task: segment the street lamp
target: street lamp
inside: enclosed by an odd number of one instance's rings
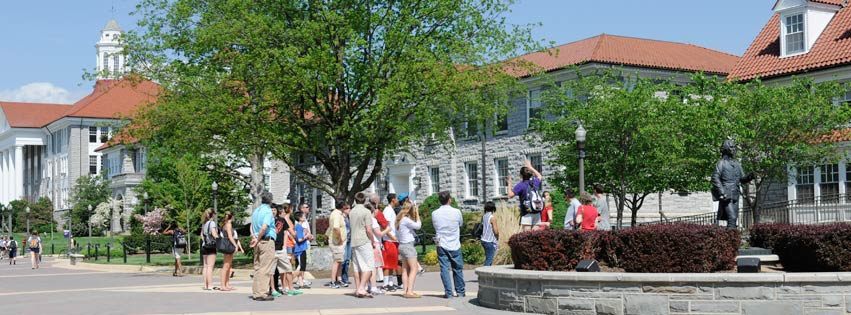
[[[91,224],[91,219],[89,219],[88,222],[88,237],[90,238],[92,237]],[[92,205],[88,205],[87,207],[89,218],[92,214]]]
[[[586,136],[587,132],[580,122],[578,127],[575,132],[576,139],[577,143],[578,154],[579,174],[579,189],[580,195],[585,193],[584,160],[586,155],[585,146]]]
[[[213,194],[213,204],[214,212],[218,212],[217,205],[217,195],[218,185],[216,181],[213,181],[211,185],[212,186]]]
[[[27,220],[27,236],[30,236],[30,211],[31,211],[29,206],[28,205],[25,209]]]

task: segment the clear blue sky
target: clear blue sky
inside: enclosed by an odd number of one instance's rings
[[[81,79],[84,71],[95,67],[94,45],[101,30],[108,20],[114,17],[125,30],[135,28],[135,18],[128,15],[134,8],[137,0],[56,0],[20,1],[2,0],[0,7],[0,91],[0,100],[72,102],[87,94],[93,83]],[[507,17],[509,22],[517,24],[541,23],[533,33],[536,39],[561,44],[605,33],[690,43],[741,55],[771,15],[771,7],[776,0],[728,0],[706,1],[676,0],[518,0]]]

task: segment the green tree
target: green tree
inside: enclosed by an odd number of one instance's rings
[[[100,176],[81,176],[76,181],[71,192],[71,215],[72,225],[71,229],[74,235],[81,235],[88,234],[88,222],[96,207],[107,200],[111,194],[109,187],[109,181]],[[92,230],[93,235],[101,232],[98,227]],[[88,208],[91,207],[91,212]]]
[[[587,129],[585,175],[587,183],[599,183],[609,188],[614,196],[617,213],[617,227],[623,226],[623,211],[629,209],[632,215],[631,225],[635,226],[637,214],[647,196],[653,193],[670,190],[683,191],[704,191],[708,189],[707,177],[711,174],[711,157],[714,149],[704,142],[713,138],[714,128],[706,118],[710,113],[706,107],[694,105],[696,100],[683,100],[684,88],[669,83],[652,81],[627,73],[608,71],[586,75],[577,72],[577,79],[564,82],[558,87],[551,87],[544,97],[548,112],[554,119],[537,122],[544,140],[552,144],[555,164],[565,166],[565,171],[556,176],[556,185],[563,187],[574,187],[578,179],[578,164],[575,131],[579,122]]]
[[[27,232],[27,219],[29,219],[30,229],[41,232],[50,232],[55,225],[55,221],[53,217],[53,204],[47,197],[41,197],[36,202],[32,202],[25,200],[17,200],[11,201],[9,207],[13,212],[15,226],[15,232]],[[29,213],[25,210],[28,208],[30,209]]]
[[[437,140],[449,140],[447,132],[463,111],[463,119],[483,121],[504,110],[508,92],[518,82],[510,75],[527,66],[518,61],[498,62],[520,50],[528,50],[532,45],[527,27],[510,27],[500,16],[508,11],[511,0],[479,0],[373,1],[331,0],[277,1],[267,0],[143,0],[138,7],[142,31],[126,35],[130,62],[144,76],[161,83],[165,91],[154,105],[136,118],[147,128],[139,128],[141,139],[172,150],[224,156],[227,167],[216,168],[248,184],[256,205],[262,186],[262,171],[267,156],[285,161],[299,179],[336,197],[353,198],[354,193],[368,187],[377,177],[388,154],[434,135]],[[230,171],[243,166],[252,169],[249,179]],[[301,167],[313,160],[315,168]]]
[[[751,210],[755,222],[759,222],[759,211],[764,197],[773,185],[787,185],[790,165],[807,167],[839,161],[844,155],[837,142],[831,141],[830,136],[845,128],[851,119],[851,109],[847,106],[838,106],[837,101],[844,91],[841,85],[835,82],[815,83],[809,79],[798,78],[785,85],[766,85],[758,80],[746,83],[712,88],[704,93],[721,102],[723,112],[718,113],[716,124],[725,128],[726,136],[736,141],[744,170],[754,174],[755,178],[751,185],[746,186],[745,207]],[[721,138],[712,143],[718,148],[721,143]]]

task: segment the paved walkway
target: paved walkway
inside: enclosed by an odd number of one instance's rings
[[[509,314],[475,306],[477,283],[473,272],[467,272],[467,298],[442,299],[442,288],[438,273],[427,273],[418,278],[417,291],[425,296],[420,299],[404,299],[398,294],[379,296],[373,299],[357,299],[351,295],[351,289],[332,289],[321,287],[328,279],[314,279],[314,289],[306,290],[303,296],[279,298],[272,302],[255,302],[250,300],[250,279],[238,277],[231,282],[238,290],[229,292],[205,291],[201,289],[202,280],[199,276],[171,277],[168,273],[97,271],[69,265],[63,261],[46,259],[41,269],[31,270],[28,260],[19,260],[17,266],[10,266],[5,260],[0,263],[0,306],[3,314],[233,314],[284,314],[291,315],[312,314],[333,314],[337,315],[360,314],[427,314],[442,315],[479,314]]]

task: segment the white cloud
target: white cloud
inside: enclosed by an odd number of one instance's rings
[[[0,90],[0,100],[22,102],[53,103],[71,103],[74,101],[69,91],[65,89],[48,82],[36,82],[27,84],[15,89],[7,90]]]

